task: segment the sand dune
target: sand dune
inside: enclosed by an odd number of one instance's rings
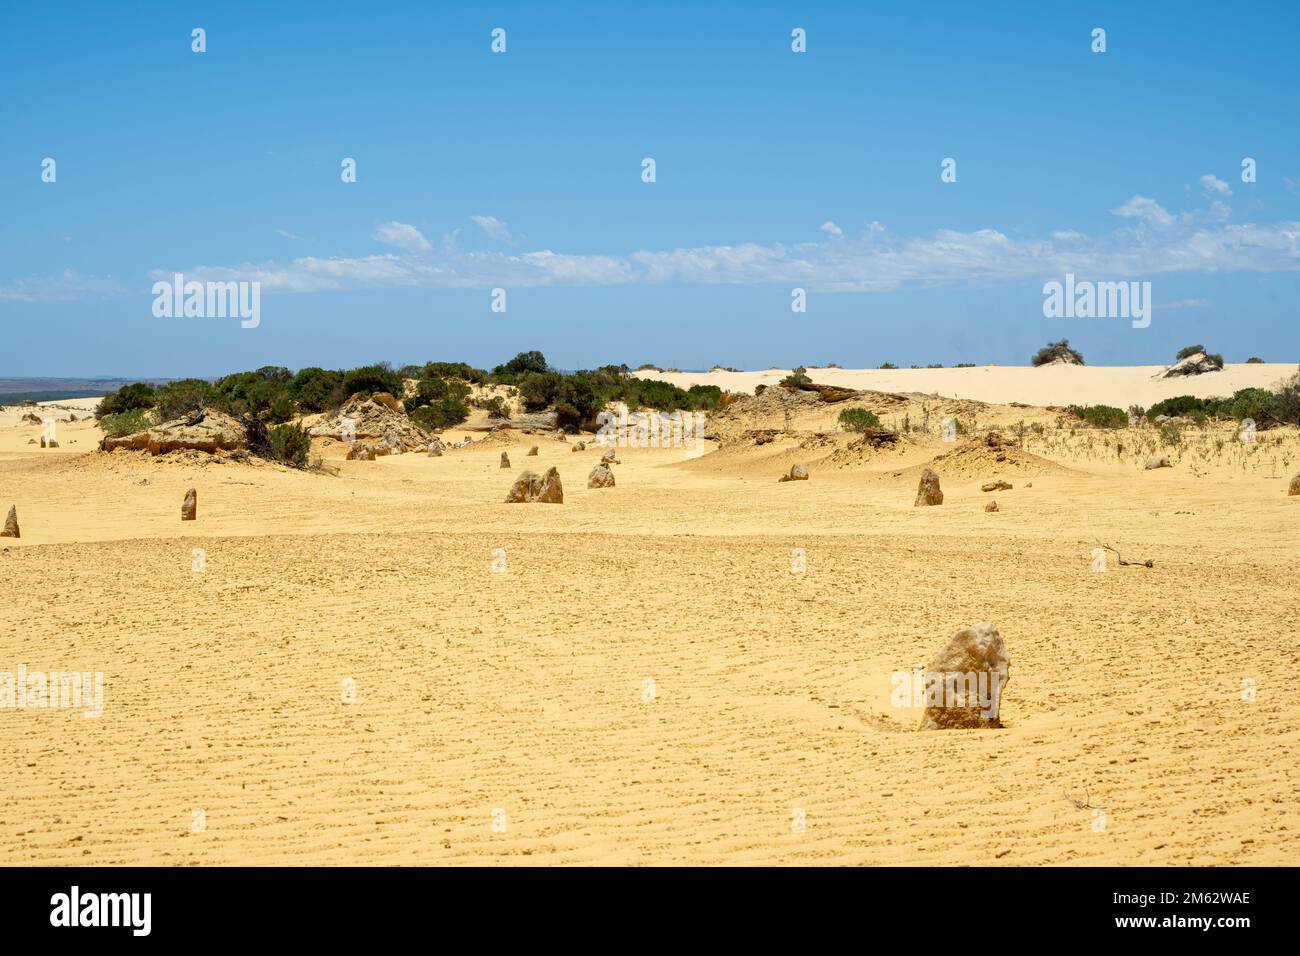
[[[1027,465],[989,460],[970,437],[954,445],[917,432],[886,454],[856,449],[824,410],[764,446],[738,442],[689,461],[676,449],[621,449],[615,489],[587,490],[585,479],[601,453],[530,434],[445,454],[344,462],[340,444],[317,446],[341,471],[336,477],[210,459],[93,453],[93,424],[60,425],[59,450],[27,443],[40,429],[0,416],[0,511],[17,504],[24,537],[1,541],[0,666],[104,672],[104,711],[93,720],[74,710],[0,710],[0,738],[11,769],[0,807],[0,850],[9,864],[378,863],[1285,864],[1300,854],[1294,635],[1299,500],[1284,493],[1300,459],[1300,435],[1287,429],[1246,447],[1223,429],[1188,434],[1171,470],[1141,471],[1149,430],[1106,433],[1057,426],[1055,413],[1002,406],[979,410],[979,426],[1022,432]],[[925,662],[962,624],[996,621],[1013,658],[1000,731],[915,732],[914,716],[890,707],[890,674]],[[873,388],[979,392],[981,377],[1079,383],[1080,393],[1016,391],[1003,400],[1144,402],[1137,370],[963,370],[889,373],[817,371],[819,382],[859,376]],[[512,477],[556,465],[565,481],[565,505],[504,505]],[[938,468],[947,498],[939,508],[912,508],[918,468]],[[1091,550],[1102,541],[1156,566],[1090,572]],[[1290,367],[1232,366],[1221,381],[1274,380]],[[988,515],[980,483],[999,476],[1015,485]],[[199,489],[199,521],[178,521],[185,488]],[[810,464],[811,481],[776,482],[794,460]],[[791,549],[806,553],[806,571],[791,573]],[[887,413],[920,420],[919,402]],[[517,467],[497,468],[503,446]]]
[[[1019,402],[1035,406],[1106,405],[1126,409],[1133,404],[1149,407],[1160,400],[1183,394],[1199,397],[1226,396],[1246,387],[1267,388],[1297,372],[1295,364],[1242,364],[1227,364],[1221,372],[1167,380],[1158,377],[1168,366],[1117,367],[1054,365],[1037,368],[985,366],[970,368],[870,370],[808,368],[808,373],[818,383],[877,391],[944,396],[994,403]],[[725,390],[752,394],[758,384],[774,385],[790,371],[775,369],[763,371],[668,372],[651,370],[636,372],[639,376],[660,379],[685,388],[695,384],[713,384]]]

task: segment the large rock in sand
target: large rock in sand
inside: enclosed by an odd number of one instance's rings
[[[931,468],[925,468],[921,476],[915,501],[914,506],[923,506],[942,505],[944,498],[943,493],[940,488],[939,477]]]
[[[1222,359],[1216,356],[1209,356],[1203,351],[1198,351],[1179,361],[1165,370],[1160,377],[1167,378],[1204,374],[1210,372],[1221,371],[1223,367]]]
[[[196,520],[197,497],[195,489],[191,488],[187,492],[183,501],[181,512],[181,520],[186,521],[191,521]]]
[[[779,479],[780,482],[803,480],[808,480],[809,474],[806,465],[800,463],[792,464],[790,471]]]
[[[112,451],[119,449],[144,450],[153,455],[159,455],[178,450],[195,450],[211,453],[219,451],[231,451],[248,448],[247,431],[241,423],[231,416],[214,410],[205,410],[154,426],[144,431],[119,438],[105,437],[99,445],[103,451]]]
[[[1300,473],[1297,473],[1291,480],[1289,487],[1288,494],[1290,496],[1300,495]]]
[[[1153,455],[1148,458],[1144,466],[1145,470],[1152,470],[1160,468],[1168,468],[1172,466],[1167,456],[1159,455]]]
[[[924,677],[927,705],[920,723],[920,730],[1000,727],[1000,700],[1009,678],[1010,659],[996,626],[990,623],[980,623],[959,630],[926,669]]]
[[[588,484],[588,488],[603,488],[615,486],[615,477],[613,472],[608,465],[602,463],[595,467],[589,475]]]
[[[511,466],[507,452],[503,451],[501,454],[500,463],[500,468],[505,469],[509,469]]]
[[[8,537],[21,538],[16,512],[16,506],[11,506],[2,531],[0,531],[0,537]]]
[[[380,399],[380,394],[370,399],[355,394],[339,409],[309,429],[309,434],[314,437],[326,437],[349,442],[360,439],[385,440],[388,445],[400,446],[400,451],[404,453],[426,451],[430,441],[430,436],[400,411],[400,404],[393,399],[396,409]]]
[[[506,503],[563,503],[563,492],[558,470],[552,466],[543,477],[531,471],[525,471],[514,483],[505,499]]]

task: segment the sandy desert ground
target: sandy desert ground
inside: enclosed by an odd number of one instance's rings
[[[1157,440],[1153,428],[1106,432],[1071,426],[1057,411],[969,401],[1149,403],[1159,396],[1273,383],[1295,366],[1240,366],[1190,383],[1151,384],[1149,369],[982,369],[884,373],[817,370],[816,380],[917,395],[862,397],[888,424],[921,427],[886,451],[859,447],[832,423],[839,406],[764,407],[720,424],[708,455],[688,460],[679,449],[621,449],[615,489],[589,490],[584,479],[601,454],[544,436],[495,437],[445,455],[344,462],[342,445],[317,443],[337,477],[199,456],[93,452],[100,433],[91,422],[59,425],[60,449],[39,449],[40,428],[0,413],[0,515],[16,504],[24,537],[0,541],[0,667],[104,672],[103,716],[72,710],[0,709],[0,743],[9,771],[0,803],[0,860],[7,864],[1295,864],[1300,858],[1300,698],[1296,694],[1300,498],[1285,493],[1300,460],[1295,430],[1263,432],[1248,446],[1228,427],[1188,430],[1170,469],[1141,470]],[[995,621],[1012,655],[1001,730],[917,732],[915,714],[890,707],[890,674],[925,663],[961,625]],[[557,466],[566,486],[563,506],[502,503],[514,475]],[[1091,572],[1092,550],[1103,542],[1155,565]],[[929,463],[941,474],[944,505],[914,509],[917,475]],[[981,438],[992,427],[1017,443],[1001,463]],[[956,444],[940,441],[937,421],[952,414],[968,426]],[[198,521],[181,524],[178,509],[186,488],[198,489]],[[808,463],[811,481],[777,483],[793,461]],[[1015,487],[989,495],[979,485],[999,477]],[[746,434],[765,427],[781,432],[762,445]],[[806,571],[792,573],[792,549],[806,553]],[[493,572],[494,548],[505,552],[506,572]]]

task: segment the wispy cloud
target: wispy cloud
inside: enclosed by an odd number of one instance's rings
[[[875,221],[854,236],[837,227],[824,240],[798,243],[746,243],[635,251],[622,255],[559,252],[549,249],[518,253],[460,250],[454,233],[443,237],[437,252],[416,228],[395,222],[377,228],[375,238],[405,251],[358,257],[301,257],[288,261],[184,269],[186,275],[201,279],[257,279],[266,291],[314,291],[377,287],[593,286],[623,284],[791,284],[822,291],[877,291],[913,285],[1048,278],[1069,272],[1092,277],[1146,277],[1169,273],[1287,272],[1300,270],[1300,222],[1230,224],[1215,207],[1172,214],[1153,199],[1136,195],[1111,211],[1125,223],[1105,235],[1091,236],[1072,230],[1057,230],[1044,237],[1013,237],[991,228],[970,231],[942,230],[919,236],[897,236]]]
[[[818,228],[822,231],[833,237],[842,237],[844,233],[842,229],[832,221],[828,220]]]
[[[117,295],[127,291],[123,284],[113,278],[82,275],[72,270],[65,270],[60,273],[50,275],[22,277],[0,282],[0,301],[27,302],[61,301]]]
[[[382,243],[400,248],[412,253],[426,253],[432,251],[432,246],[423,234],[414,226],[395,221],[391,221],[377,226],[372,235],[373,239]]]
[[[473,215],[469,219],[479,226],[487,237],[493,240],[507,242],[511,240],[511,234],[505,223],[493,216],[483,215]]]
[[[301,237],[290,231],[278,228],[274,231],[279,235],[287,239],[294,240],[301,240]]]

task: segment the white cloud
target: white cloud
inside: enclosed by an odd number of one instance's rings
[[[400,248],[413,253],[426,253],[432,250],[432,246],[422,233],[412,225],[391,221],[380,225],[374,230],[372,238],[382,243]]]
[[[1139,195],[1136,195],[1120,206],[1111,210],[1112,214],[1122,217],[1138,219],[1145,223],[1163,227],[1171,225],[1175,222],[1174,217],[1153,200]]]
[[[474,215],[469,218],[479,226],[490,239],[507,242],[511,240],[511,234],[505,223],[493,216],[481,215]]]
[[[1207,196],[1218,197],[1231,197],[1232,191],[1227,183],[1211,174],[1206,174],[1199,177],[1199,182]]]
[[[274,232],[287,239],[294,240],[301,240],[301,237],[290,231],[278,228]]]
[[[828,220],[818,228],[822,231],[833,237],[843,237],[843,230],[832,221]]]
[[[911,237],[897,235],[872,222],[859,236],[840,235],[803,243],[743,243],[630,251],[627,255],[568,253],[545,249],[513,254],[495,250],[461,251],[454,232],[443,236],[437,253],[415,229],[389,222],[386,236],[407,252],[360,257],[300,257],[290,261],[185,269],[186,276],[198,279],[258,279],[266,291],[309,291],[402,286],[461,288],[679,283],[698,284],[786,284],[826,291],[875,291],[914,285],[1043,279],[1068,273],[1095,278],[1137,278],[1169,273],[1258,272],[1300,272],[1300,222],[1232,225],[1214,208],[1172,215],[1152,200],[1138,195],[1112,211],[1126,223],[1108,234],[1092,236],[1061,229],[1041,237],[1013,237],[995,229],[947,230]]]

